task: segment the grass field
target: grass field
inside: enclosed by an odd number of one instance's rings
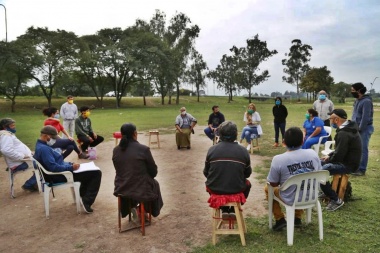
[[[318,226],[315,213],[311,224],[295,231],[294,246],[289,248],[286,243],[286,231],[275,233],[268,229],[267,217],[257,218],[247,218],[248,232],[246,236],[247,247],[241,247],[240,240],[235,236],[223,237],[216,246],[208,245],[204,247],[194,249],[194,252],[344,252],[378,252],[380,247],[379,224],[380,213],[377,197],[380,191],[379,155],[380,138],[377,132],[380,126],[379,121],[379,112],[380,108],[375,106],[375,117],[374,122],[375,132],[372,136],[370,143],[370,158],[366,177],[350,177],[353,188],[353,195],[356,200],[346,203],[344,207],[335,212],[324,212],[324,241],[318,241]],[[104,102],[104,108],[97,108],[92,111],[91,117],[94,130],[107,139],[112,138],[112,132],[119,130],[121,125],[126,122],[132,122],[137,125],[139,132],[158,127],[162,133],[172,133],[174,129],[174,122],[181,106],[185,106],[188,112],[198,119],[198,124],[206,125],[212,106],[217,104],[227,120],[231,120],[237,123],[239,130],[243,127],[243,113],[249,101],[245,98],[235,98],[231,103],[227,103],[227,97],[202,97],[200,103],[196,102],[196,97],[180,97],[180,105],[161,105],[161,99],[149,97],[147,101],[147,106],[143,106],[142,98],[122,98],[122,108],[115,110],[114,98],[107,98]],[[17,121],[17,136],[33,150],[35,142],[38,137],[45,118],[41,112],[46,103],[44,98],[25,98],[17,98],[16,113],[10,113],[10,102],[0,100],[0,118],[11,117]],[[259,174],[259,179],[264,183],[273,156],[285,150],[272,148],[274,134],[272,113],[273,101],[255,102],[257,109],[261,116],[264,134],[261,139],[261,150],[259,154],[265,158],[264,166],[253,169]],[[287,120],[287,127],[294,126],[302,126],[305,112],[313,104],[305,102],[299,103],[294,100],[285,100],[284,103],[290,113]],[[79,107],[85,105],[97,105],[94,98],[78,98],[74,101]],[[344,108],[350,116],[352,109],[352,99],[345,104],[335,104],[335,108]],[[53,99],[53,106],[58,107],[64,102],[65,98]]]

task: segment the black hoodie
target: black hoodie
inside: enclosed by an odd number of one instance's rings
[[[279,105],[275,105],[272,110],[274,118],[274,123],[285,123],[287,118],[288,114],[287,108],[282,104],[282,99],[279,97],[277,97],[276,100],[280,100],[281,102],[281,104]]]

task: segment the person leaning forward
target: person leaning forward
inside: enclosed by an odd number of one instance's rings
[[[53,139],[57,138],[57,130],[52,126],[46,126],[41,129],[40,133],[40,138],[37,140],[34,157],[46,170],[53,172],[57,172],[68,171],[72,172],[80,168],[80,164],[75,163],[65,162],[61,154],[55,151],[49,146],[47,144],[53,137]],[[91,213],[94,211],[91,207],[95,200],[97,196],[100,187],[102,174],[101,170],[96,170],[94,171],[88,171],[77,173],[73,173],[73,177],[75,182],[81,182],[80,189],[80,202],[83,208],[86,213]],[[45,180],[54,182],[52,183],[66,182],[66,178],[61,175],[57,175],[59,176],[46,177]]]
[[[191,147],[190,137],[191,133],[195,133],[193,129],[197,122],[197,120],[190,114],[186,112],[186,108],[182,107],[180,110],[181,113],[177,116],[175,121],[176,133],[176,143],[178,150],[182,147],[187,147],[187,149],[190,149]]]

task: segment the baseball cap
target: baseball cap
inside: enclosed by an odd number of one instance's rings
[[[330,115],[334,114],[341,118],[346,119],[347,119],[347,113],[342,109],[335,109],[330,113],[327,114]]]

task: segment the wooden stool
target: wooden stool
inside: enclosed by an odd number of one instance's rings
[[[252,139],[251,142],[251,146],[250,151],[252,155],[254,150],[260,151],[259,142],[259,138],[254,138],[256,139]],[[255,140],[256,144],[255,142],[256,145],[253,145]]]
[[[151,144],[157,144],[158,146],[158,148],[160,148],[159,133],[159,131],[157,130],[150,130],[149,133],[149,148]],[[151,137],[152,135],[156,135],[157,138],[156,141],[151,141]]]
[[[337,175],[333,175],[332,188],[337,194],[339,198],[343,200],[345,195],[346,189],[348,182],[348,175],[346,174],[335,174]]]
[[[246,246],[245,235],[244,235],[247,231],[246,225],[244,220],[240,202],[230,202],[223,205],[224,206],[234,207],[236,218],[236,220],[231,218],[225,219],[222,218],[221,209],[219,208],[212,208],[212,219],[213,217],[212,226],[212,240],[214,246],[216,243],[216,234],[239,234],[240,236],[241,242],[243,246]],[[228,225],[228,228],[224,228],[223,225]],[[237,228],[235,228],[236,226],[237,224]]]
[[[113,136],[115,140],[115,148],[118,144],[118,140],[121,139],[122,135],[121,136],[121,132],[115,132],[114,131]]]
[[[213,145],[217,144],[219,142],[220,138],[219,136],[215,135],[214,136],[213,141]]]
[[[149,220],[145,221],[145,207],[144,202],[140,202],[138,206],[138,208],[140,215],[139,219],[139,223],[140,224],[131,226],[125,229],[121,229],[121,203],[123,198],[128,200],[128,219],[130,224],[132,220],[131,215],[131,211],[133,200],[129,198],[124,197],[120,195],[118,195],[118,221],[119,233],[126,231],[142,227],[141,228],[142,237],[143,236],[145,236],[145,226],[151,225],[151,205],[149,202],[148,207],[148,213],[149,211],[148,219]]]

